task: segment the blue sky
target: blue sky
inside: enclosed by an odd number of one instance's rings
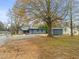
[[[9,9],[12,8],[13,4],[14,6],[15,0],[0,0],[0,21],[5,22],[3,23],[7,22],[8,17],[6,16],[8,12]]]
[[[3,23],[7,22],[8,17],[6,16],[8,12],[9,9],[12,8],[13,4],[14,6],[15,0],[0,0],[0,21],[5,22]],[[74,18],[79,20],[79,6],[79,0],[75,0],[75,5],[78,6],[78,7],[74,8],[75,9],[77,13],[76,12]]]

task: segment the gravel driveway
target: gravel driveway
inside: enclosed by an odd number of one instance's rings
[[[0,35],[0,46],[4,45],[4,44],[8,41],[7,36],[4,35]]]
[[[16,40],[29,39],[35,37],[42,36],[46,36],[46,34],[32,34],[26,35],[22,34],[24,35],[11,35],[13,36],[9,35],[0,35],[0,46],[4,45],[5,43],[11,41],[12,40]]]

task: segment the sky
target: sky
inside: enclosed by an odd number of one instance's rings
[[[8,18],[7,15],[9,9],[12,8],[13,4],[14,6],[15,0],[0,0],[0,21],[5,22],[3,23],[7,23]],[[78,6],[78,7],[74,8],[75,9],[77,13],[75,13],[74,18],[79,20],[79,6],[79,0],[75,0],[75,5]]]
[[[12,8],[13,4],[14,6],[15,0],[0,0],[0,21],[4,22],[5,23],[6,23],[8,19],[7,14],[9,9]]]

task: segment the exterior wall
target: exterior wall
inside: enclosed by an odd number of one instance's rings
[[[29,33],[32,34],[46,34],[46,30],[42,29],[29,29]]]
[[[56,28],[52,29],[52,35],[58,36],[63,35],[63,28]]]
[[[66,29],[65,27],[63,33],[66,35],[70,35],[71,33],[71,29],[67,27]],[[77,28],[73,29],[73,31],[74,35],[78,35],[79,33],[78,29]]]
[[[26,33],[23,34],[46,34],[47,33],[45,29],[28,29],[30,30],[26,30],[22,31],[24,30],[21,31]],[[53,28],[55,29],[62,29],[61,32],[59,32],[60,35],[70,35],[71,33],[71,31],[69,27],[65,27],[67,28]],[[75,28],[73,31],[74,35],[78,35],[79,33],[78,29]],[[53,29],[52,30],[52,35],[53,33]],[[58,31],[56,32],[58,33]]]

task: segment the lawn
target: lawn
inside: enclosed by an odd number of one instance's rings
[[[29,40],[25,39],[21,40],[15,40],[11,41],[2,47],[0,49],[0,59],[3,59],[1,58],[6,59],[79,59],[79,38],[78,40],[79,37],[77,36],[71,37],[67,36],[57,37],[49,38],[44,36],[42,37],[41,36],[37,37],[29,38]]]
[[[35,40],[31,40],[37,45],[40,47],[41,55],[40,53],[41,57],[40,55],[41,59],[79,59],[79,37],[77,36],[71,37],[67,36],[63,36],[61,37],[47,38],[46,37],[40,38],[35,39],[37,40],[33,39]]]

